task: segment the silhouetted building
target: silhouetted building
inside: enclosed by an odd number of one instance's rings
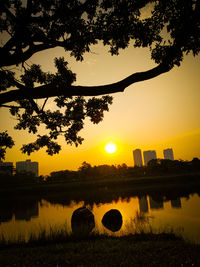
[[[38,162],[31,162],[31,160],[25,160],[27,161],[22,161],[16,162],[16,173],[31,173],[35,176],[37,177],[38,175],[38,171],[39,167],[38,166]]]
[[[4,174],[11,175],[13,174],[13,163],[11,162],[4,162],[0,161],[0,174]]]
[[[133,151],[134,165],[135,166],[142,166],[143,165],[142,158],[142,154],[140,149],[137,149]]]
[[[174,157],[172,148],[168,148],[168,149],[163,150],[164,158],[165,159],[174,160]]]
[[[144,159],[144,163],[147,167],[148,162],[153,159],[157,159],[156,151],[154,150],[147,150],[149,151],[144,151],[143,154]]]
[[[146,213],[147,211],[148,213],[148,205],[147,196],[141,196],[143,197],[138,197],[139,201],[139,206],[140,212]]]

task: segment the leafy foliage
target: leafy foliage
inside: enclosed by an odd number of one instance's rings
[[[23,145],[22,152],[29,155],[33,152],[38,150],[43,147],[47,147],[46,152],[50,155],[58,153],[62,147],[55,142],[60,134],[64,135],[67,144],[78,146],[84,139],[78,135],[84,125],[84,121],[87,116],[94,123],[99,123],[103,118],[104,111],[108,111],[108,105],[112,103],[112,97],[108,96],[104,96],[100,98],[92,98],[87,100],[80,96],[76,97],[67,97],[59,96],[53,100],[59,109],[54,111],[41,109],[35,110],[33,104],[28,100],[22,100],[18,101],[19,106],[24,109],[15,108],[11,108],[10,113],[18,118],[18,122],[14,129],[23,130],[28,129],[29,134],[30,133],[36,134],[40,125],[44,124],[49,135],[38,135],[36,141],[27,145]],[[30,87],[34,87],[34,83],[44,84],[50,82],[56,87],[59,83],[63,86],[67,86],[74,82],[76,78],[75,74],[70,70],[67,69],[67,62],[65,62],[63,57],[59,59],[55,58],[55,63],[57,70],[56,74],[43,73],[39,65],[32,65],[21,77],[26,86],[27,91]]]
[[[5,155],[7,147],[8,148],[12,148],[14,144],[14,142],[11,137],[10,137],[6,131],[5,132],[1,132],[0,135],[0,160],[3,159],[5,159]]]
[[[45,125],[47,132],[44,136],[38,135],[36,142],[22,146],[22,151],[29,154],[46,145],[48,154],[58,153],[61,148],[55,141],[60,134],[64,135],[67,143],[78,145],[84,140],[78,135],[84,125],[84,119],[88,116],[93,123],[99,123],[103,118],[104,111],[108,111],[108,106],[112,103],[112,99],[109,95],[98,98],[85,99],[84,96],[93,95],[103,95],[112,92],[122,91],[133,82],[149,79],[157,76],[171,69],[175,66],[180,66],[185,54],[192,52],[195,57],[200,51],[200,1],[194,0],[98,0],[91,1],[87,0],[83,1],[79,0],[45,0],[37,1],[29,0],[25,1],[1,0],[0,11],[0,31],[1,35],[0,58],[0,90],[1,94],[0,106],[13,101],[17,102],[18,106],[10,106],[10,113],[17,118],[18,122],[16,129],[28,129],[29,133],[37,134],[40,125]],[[125,49],[129,46],[149,48],[152,60],[158,64],[158,68],[152,69],[152,73],[147,72],[137,78],[130,76],[126,84],[123,82],[115,83],[110,86],[96,86],[88,93],[88,87],[74,86],[73,84],[76,80],[76,74],[71,71],[66,60],[62,58],[55,58],[56,73],[43,72],[41,66],[34,64],[28,67],[25,61],[38,52],[57,47],[61,47],[78,61],[83,61],[85,52],[90,52],[90,46],[100,42],[109,47],[109,52],[113,55],[118,55],[121,49]],[[57,96],[54,100],[56,108],[52,110],[46,110],[46,103],[51,96]],[[17,66],[21,64],[23,71],[19,79],[16,73],[10,70],[10,66]],[[33,99],[45,99],[41,106]]]

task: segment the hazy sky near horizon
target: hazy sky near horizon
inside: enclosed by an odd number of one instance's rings
[[[92,165],[109,164],[120,164],[125,163],[130,166],[134,166],[132,152],[136,148],[143,150],[155,149],[159,158],[163,158],[163,149],[168,148],[173,148],[175,159],[192,160],[193,157],[200,157],[200,56],[195,57],[188,55],[184,59],[180,67],[176,67],[169,72],[150,80],[134,84],[130,86],[122,93],[113,94],[113,103],[110,107],[110,111],[105,113],[104,120],[96,125],[92,124],[89,120],[86,120],[84,129],[80,133],[85,140],[81,146],[77,147],[65,144],[64,138],[60,138],[59,141],[62,145],[62,150],[58,155],[50,156],[45,153],[45,148],[28,156],[20,153],[20,148],[23,144],[34,141],[34,136],[24,131],[12,130],[16,122],[5,108],[0,108],[0,116],[1,120],[0,131],[7,129],[9,133],[15,141],[15,146],[6,153],[6,161],[17,161],[29,159],[39,162],[40,170],[40,174],[46,175],[53,171],[69,169],[70,170],[76,170],[85,161]],[[108,49],[99,44],[91,48],[92,53],[85,54],[83,63],[77,62],[72,58],[61,48],[56,48],[36,54],[29,60],[29,64],[33,63],[40,64],[44,71],[55,71],[53,60],[55,57],[64,56],[69,63],[71,70],[77,74],[76,85],[97,85],[115,82],[122,79],[135,72],[147,70],[155,66],[154,62],[150,59],[150,55],[147,49],[136,49],[130,46],[127,50],[122,50],[119,56],[112,56],[108,53]],[[109,141],[115,142],[118,148],[116,153],[112,154],[105,153],[104,146]],[[53,105],[50,99],[47,104],[47,108],[52,109]]]

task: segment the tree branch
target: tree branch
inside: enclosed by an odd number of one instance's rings
[[[34,45],[28,49],[28,50],[19,54],[20,53],[9,54],[9,52],[3,48],[0,48],[0,56],[1,58],[0,67],[2,67],[14,65],[20,64],[20,63],[25,61],[31,57],[32,55],[36,53],[47,49],[56,47],[58,45],[56,44],[40,44],[38,45]]]
[[[38,107],[38,106],[35,101],[31,98],[29,98],[29,101],[32,106],[32,107],[37,114],[40,114],[41,112]]]
[[[43,111],[46,104],[48,100],[48,96],[45,100],[41,109],[41,111]]]
[[[10,105],[6,105],[2,104],[0,107],[10,108],[14,108],[23,109],[23,107],[19,106]]]
[[[4,5],[0,8],[2,8],[6,14],[11,20],[16,21],[16,18],[12,12]]]
[[[135,73],[122,80],[115,83],[105,85],[95,86],[74,86],[66,87],[62,85],[60,86],[52,84],[44,85],[36,87],[30,90],[14,90],[4,93],[0,94],[0,105],[10,102],[25,99],[40,99],[49,97],[62,96],[94,96],[107,94],[111,94],[119,92],[123,92],[127,87],[134,83],[147,80],[155,77],[170,70],[168,66],[164,64],[161,64],[156,67],[147,71]]]

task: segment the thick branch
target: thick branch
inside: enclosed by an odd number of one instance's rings
[[[2,104],[1,107],[10,108],[19,108],[17,109],[21,108],[19,109],[23,108],[21,106],[7,105]]]
[[[38,45],[34,45],[31,47],[26,51],[19,54],[19,53],[10,54],[7,50],[4,50],[4,48],[0,48],[0,56],[1,58],[0,67],[9,66],[17,64],[21,64],[20,63],[25,61],[31,57],[32,55],[36,53],[47,49],[56,47],[58,45],[56,44],[42,44]]]
[[[40,99],[48,97],[63,96],[94,96],[122,92],[129,86],[134,83],[150,79],[160,75],[161,74],[169,71],[170,69],[169,67],[163,64],[161,64],[156,67],[148,71],[135,73],[120,81],[115,83],[105,85],[97,86],[69,86],[71,87],[57,86],[51,84],[39,86],[30,90],[15,90],[8,92],[0,94],[0,105],[10,102],[25,99]]]

